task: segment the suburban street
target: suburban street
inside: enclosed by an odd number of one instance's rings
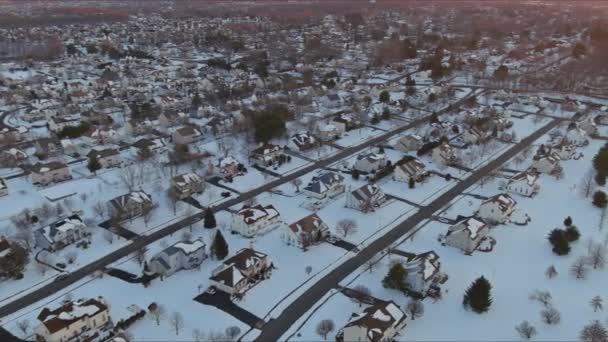
[[[278,341],[297,320],[304,315],[329,291],[334,288],[347,276],[363,265],[375,255],[387,248],[394,242],[415,228],[418,224],[431,217],[434,213],[442,208],[459,195],[494,170],[499,168],[505,163],[529,146],[536,140],[557,126],[561,120],[555,119],[545,125],[478,170],[430,203],[422,207],[414,214],[360,251],[360,252],[337,267],[310,287],[299,297],[283,310],[281,314],[268,322],[263,328],[256,341]]]
[[[65,275],[53,282],[29,293],[7,304],[0,307],[0,317],[4,317],[54,294],[84,278],[91,275],[96,271],[103,270],[113,263],[156,241],[174,233],[203,219],[204,213],[200,212],[182,219],[148,235],[139,236],[131,243],[77,270]],[[346,148],[331,156],[306,166],[283,177],[277,179],[225,201],[213,207],[214,212],[221,211],[248,200],[281,185],[315,170],[326,168],[332,164],[370,147],[375,146],[384,141],[404,132],[427,122],[431,119],[431,115],[427,115],[395,129],[367,140],[358,145]],[[451,109],[459,106],[476,92],[473,92],[452,104]],[[447,107],[437,112],[438,116],[445,113],[448,109]]]

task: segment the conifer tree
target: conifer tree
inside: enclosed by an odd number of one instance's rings
[[[488,311],[492,303],[491,290],[491,285],[486,278],[482,276],[473,282],[465,292],[463,299],[463,305],[471,308],[475,312],[480,314]]]

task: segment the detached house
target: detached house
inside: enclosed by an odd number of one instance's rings
[[[389,162],[386,157],[385,153],[378,153],[373,152],[369,153],[359,154],[356,158],[356,160],[352,168],[359,171],[363,173],[370,173],[378,171],[387,166]]]
[[[50,162],[46,163],[37,163],[31,167],[31,178],[33,184],[46,185],[53,183],[60,182],[68,180],[72,178],[68,165],[62,162]]]
[[[489,228],[487,224],[479,219],[471,217],[457,223],[449,228],[444,240],[444,244],[461,249],[464,253],[469,254],[473,252],[478,247],[482,240],[487,234],[489,232]]]
[[[165,141],[161,138],[155,138],[151,139],[143,138],[138,140],[132,144],[133,151],[137,156],[145,154],[144,151],[147,151],[153,154],[155,154],[165,148]]]
[[[106,301],[101,297],[89,299],[81,299],[74,301],[65,302],[62,306],[52,310],[48,308],[44,307],[37,317],[40,324],[35,330],[36,340],[57,342],[80,341],[88,341],[94,339],[99,333],[112,328],[112,323]]]
[[[143,215],[153,209],[153,203],[150,195],[142,191],[135,191],[128,194],[119,196],[109,201],[109,208],[112,216],[120,220],[125,220],[135,218]]]
[[[120,154],[118,150],[114,148],[106,148],[108,149],[98,150],[92,149],[87,155],[88,158],[95,156],[99,162],[102,168],[107,168],[116,167],[121,165],[121,159]]]
[[[425,168],[424,164],[416,158],[411,156],[406,156],[396,163],[394,168],[393,175],[394,181],[407,182],[411,179],[418,182],[422,181],[430,173]]]
[[[347,324],[337,333],[336,340],[343,341],[379,342],[384,341],[392,341],[395,337],[406,325],[406,320],[407,316],[394,301],[379,301],[368,307],[361,313],[353,313]]]
[[[569,126],[565,136],[565,140],[569,143],[574,145],[578,147],[585,146],[589,144],[589,140],[588,135],[586,131],[579,127],[574,123]]]
[[[316,128],[316,132],[319,138],[324,141],[329,141],[337,139],[342,135],[343,131],[339,130],[337,126],[332,123],[326,123],[318,122]]]
[[[355,209],[366,213],[373,211],[377,208],[381,207],[387,200],[386,196],[380,187],[376,184],[368,184],[363,186],[356,190],[347,193],[346,198],[346,202],[345,207]]]
[[[586,132],[588,136],[593,136],[598,134],[598,128],[595,122],[591,116],[589,116],[589,117],[579,122],[578,123],[578,127]]]
[[[316,138],[307,132],[303,132],[295,134],[291,137],[288,143],[288,147],[297,151],[303,151],[311,149],[318,145]]]
[[[506,223],[515,209],[516,205],[516,201],[512,197],[505,193],[502,193],[489,198],[482,202],[476,214],[477,216],[486,222],[492,224]]]
[[[337,116],[332,120],[332,124],[336,127],[338,131],[343,132],[349,131],[353,129],[355,129],[361,126],[361,122],[353,117],[352,115],[342,113]]]
[[[433,149],[432,154],[432,158],[438,163],[446,165],[452,165],[456,163],[458,159],[453,148],[446,143],[442,143]]]
[[[295,246],[304,249],[314,244],[324,240],[329,234],[329,227],[314,213],[307,216],[294,223],[290,224],[284,231],[281,236],[282,239],[286,244]]]
[[[511,179],[509,179],[505,187],[506,190],[510,192],[519,194],[524,196],[531,197],[538,193],[540,189],[540,185],[538,183],[538,174],[530,170],[527,170],[514,175]]]
[[[154,273],[167,277],[180,270],[187,269],[192,269],[197,267],[207,258],[206,249],[206,245],[202,239],[198,239],[191,241],[180,241],[166,248],[151,258],[148,264],[149,269]]]
[[[186,198],[196,193],[202,193],[204,186],[204,181],[200,176],[195,173],[191,172],[173,177],[171,181],[171,186],[180,199]]]
[[[35,141],[34,142],[35,151],[35,155],[44,158],[53,157],[58,156],[63,153],[62,146],[58,139],[46,138],[42,138]]]
[[[210,278],[210,286],[222,291],[231,295],[240,295],[247,291],[251,285],[261,278],[265,277],[267,273],[272,267],[272,263],[270,263],[266,254],[249,248],[245,248],[240,250],[233,256],[225,260],[219,267],[212,271],[212,275]]]
[[[429,290],[433,291],[433,285],[441,281],[446,276],[441,271],[441,262],[439,261],[439,257],[434,251],[429,251],[421,254],[411,254],[405,263],[405,268],[407,271],[407,277],[406,282],[411,290],[415,291],[423,295],[427,295]]]
[[[395,143],[394,148],[399,151],[404,152],[416,151],[420,149],[424,145],[423,138],[418,135],[411,134],[402,137]]]
[[[278,162],[284,156],[282,146],[267,143],[251,151],[249,158],[253,164],[265,167],[271,166]]]
[[[562,169],[560,165],[560,161],[558,156],[554,155],[538,154],[533,157],[531,168],[532,168],[541,173],[552,175],[557,175],[561,173]]]
[[[328,171],[320,174],[320,175],[312,177],[311,181],[302,189],[302,192],[309,197],[317,199],[323,199],[335,197],[345,191],[344,177],[337,173]]]
[[[0,162],[4,163],[4,165],[11,166],[16,166],[28,160],[28,154],[21,150],[14,148],[4,149],[0,154]]]
[[[196,127],[190,126],[184,126],[175,130],[172,135],[173,142],[176,144],[181,144],[186,145],[202,139],[203,135]]]
[[[188,116],[185,113],[172,110],[165,110],[159,115],[158,120],[161,125],[165,127],[169,127],[178,125],[184,123],[188,120]]]
[[[220,159],[218,165],[219,171],[224,180],[231,181],[234,177],[241,176],[245,174],[245,170],[244,166],[231,157],[227,157]]]
[[[463,139],[466,143],[473,144],[481,143],[489,139],[490,135],[487,131],[484,131],[477,127],[472,126],[474,127],[471,127],[463,133]]]
[[[266,233],[276,228],[281,223],[279,212],[271,205],[265,206],[257,205],[252,207],[248,206],[245,206],[235,214],[233,216],[233,221],[232,230],[246,237],[253,237],[257,235]]]
[[[73,215],[55,222],[47,226],[34,231],[34,236],[37,246],[42,249],[53,251],[59,250],[83,238],[86,226],[80,216],[76,215]]]
[[[8,190],[8,186],[6,182],[3,178],[0,178],[0,197],[7,196],[9,192]]]

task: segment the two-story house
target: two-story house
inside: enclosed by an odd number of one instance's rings
[[[376,342],[385,341],[393,341],[398,333],[406,327],[407,316],[395,302],[391,301],[377,301],[376,303],[366,308],[360,313],[353,313],[347,323],[337,334],[336,340],[343,341]]]
[[[172,188],[178,196],[178,198],[183,199],[193,195],[193,194],[202,192],[204,188],[204,180],[196,173],[191,172],[187,173],[173,177],[171,183]]]
[[[166,248],[151,258],[148,263],[148,266],[151,272],[167,277],[180,270],[187,269],[192,269],[197,267],[207,258],[206,245],[202,239],[198,239],[191,241],[180,241]]]
[[[489,227],[483,220],[473,217],[469,217],[455,224],[448,228],[448,231],[443,242],[447,245],[461,249],[464,253],[469,254],[473,252],[478,247],[482,240],[487,234],[489,231]]]
[[[203,136],[199,129],[193,126],[189,125],[190,126],[184,126],[179,128],[174,131],[172,135],[172,139],[175,144],[180,144],[187,145],[196,141],[200,140]]]
[[[281,235],[282,240],[287,244],[295,246],[304,249],[325,239],[329,234],[329,228],[321,219],[317,214],[313,213],[291,224],[285,229]]]
[[[52,161],[54,162],[42,163],[38,163],[34,164],[31,168],[31,179],[33,184],[46,185],[53,183],[61,182],[68,180],[72,178],[68,165],[62,162]]]
[[[302,190],[302,191],[306,196],[317,199],[322,199],[331,198],[343,193],[345,190],[345,181],[343,176],[335,172],[327,171],[315,176],[313,176],[310,181]]]
[[[47,226],[41,228],[34,231],[34,237],[37,247],[52,251],[60,250],[66,246],[76,242],[83,238],[86,227],[81,217],[77,215],[71,215],[71,216],[57,221]]]
[[[92,149],[87,155],[88,158],[96,157],[103,169],[104,168],[110,168],[120,166],[122,162],[118,149],[114,148],[108,148],[100,150]]]
[[[490,224],[502,224],[507,222],[512,214],[515,210],[517,202],[509,195],[505,193],[500,193],[485,200],[481,203],[476,215],[484,221]]]
[[[375,172],[387,166],[389,161],[384,153],[369,152],[371,153],[367,153],[359,154],[356,158],[356,160],[353,166],[353,169],[363,173],[370,173]]]
[[[345,204],[346,207],[358,210],[364,213],[375,211],[375,209],[380,207],[388,200],[380,187],[376,184],[367,184],[355,190],[347,192]]]
[[[425,165],[421,161],[414,157],[410,156],[406,156],[402,158],[402,159],[395,163],[393,174],[393,180],[403,182],[408,182],[412,179],[417,182],[421,181],[429,175],[429,171],[425,169]]]
[[[148,194],[142,191],[133,191],[133,192],[113,198],[109,202],[109,209],[113,218],[123,221],[123,220],[132,219],[143,215],[153,209],[152,197]]]
[[[233,220],[232,230],[246,237],[253,237],[257,235],[266,233],[276,228],[281,224],[279,212],[271,205],[263,206],[258,204],[254,206],[245,206],[233,215]]]
[[[442,143],[433,149],[432,153],[432,157],[435,162],[446,165],[454,165],[458,160],[458,159],[454,150],[451,146],[446,143]]]
[[[251,160],[252,164],[264,167],[269,167],[275,165],[284,156],[283,152],[283,148],[281,146],[267,143],[251,151],[249,155],[249,159]]]
[[[540,189],[540,184],[538,184],[538,180],[539,176],[537,172],[534,172],[530,170],[527,170],[516,174],[508,180],[505,186],[505,190],[509,192],[529,197],[531,197],[538,193]]]
[[[210,278],[210,286],[214,287],[219,290],[232,295],[237,295],[242,294],[248,290],[250,286],[266,274],[272,266],[266,254],[249,248],[245,248],[240,250],[233,256],[225,260],[219,267],[212,271],[212,275]]]

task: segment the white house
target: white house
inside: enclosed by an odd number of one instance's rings
[[[189,197],[195,193],[199,193],[203,191],[204,187],[204,181],[197,173],[191,172],[187,173],[173,177],[171,181],[171,186],[179,198],[182,199]]]
[[[271,166],[278,162],[283,155],[283,149],[281,146],[268,143],[266,143],[250,152],[249,157],[252,163],[260,166],[267,167]]]
[[[336,172],[328,171],[320,174],[320,175],[312,177],[311,181],[302,189],[302,192],[309,197],[319,199],[331,198],[337,196],[345,191],[344,177]]]
[[[441,262],[439,261],[439,257],[434,251],[429,251],[421,254],[412,254],[405,263],[405,268],[407,271],[407,277],[406,282],[411,290],[413,290],[423,295],[427,294],[431,286],[441,278]]]
[[[211,286],[215,288],[231,295],[235,295],[242,294],[248,290],[250,285],[256,278],[264,276],[272,266],[266,254],[249,248],[245,248],[240,250],[233,256],[223,261],[221,265],[212,271],[212,276],[209,278]]]
[[[569,143],[579,147],[589,145],[589,140],[587,132],[575,124],[574,125],[569,126],[565,136],[565,140]]]
[[[311,149],[318,145],[316,138],[307,132],[301,132],[296,134],[291,137],[288,143],[288,148],[298,151],[303,151]]]
[[[478,128],[474,126],[466,130],[463,134],[463,140],[468,143],[471,144],[475,144],[483,142],[488,139],[490,135],[489,133]]]
[[[393,175],[394,181],[407,182],[411,179],[415,181],[421,181],[430,173],[425,169],[425,165],[421,161],[414,157],[410,156],[406,156],[396,163],[394,168]]]
[[[196,127],[190,126],[184,126],[175,130],[172,135],[172,139],[175,144],[181,144],[186,145],[202,139],[203,135]]]
[[[515,209],[517,203],[511,196],[505,193],[501,193],[487,199],[481,203],[476,215],[484,221],[491,224],[499,224],[506,223]]]
[[[454,150],[451,146],[446,143],[442,143],[433,149],[432,154],[432,158],[438,163],[446,165],[452,165],[456,163],[458,159]]]
[[[0,197],[7,196],[9,192],[8,190],[8,186],[6,182],[3,178],[0,178]]]
[[[562,169],[559,158],[557,155],[538,154],[533,157],[531,168],[532,168],[541,173],[552,175],[557,175],[561,173]]]
[[[37,339],[45,341],[59,342],[78,341],[86,341],[90,338],[94,337],[96,332],[112,329],[112,323],[107,305],[105,301],[101,296],[97,298],[85,299],[65,302],[62,306],[55,309],[43,308],[37,318],[41,323],[36,327],[35,332]]]
[[[47,185],[51,183],[59,182],[68,180],[72,178],[70,172],[68,165],[62,162],[53,161],[46,163],[37,163],[31,167],[31,179],[33,184]]]
[[[113,198],[109,202],[109,210],[112,217],[121,220],[126,220],[141,216],[153,209],[152,196],[142,191],[133,191],[133,192]]]
[[[593,136],[598,134],[598,128],[595,122],[594,121],[592,116],[589,116],[589,117],[579,122],[578,123],[578,127],[586,132],[588,136]]]
[[[528,171],[524,171],[514,175],[511,179],[509,179],[505,187],[507,191],[525,196],[531,197],[538,193],[540,189],[540,185],[538,183],[538,175],[536,172]]]
[[[361,126],[361,122],[352,116],[353,115],[341,113],[332,120],[332,124],[342,133],[359,127]]]
[[[388,160],[385,154],[383,153],[369,152],[371,153],[367,153],[359,154],[356,158],[356,160],[353,166],[353,169],[365,173],[369,173],[377,171],[383,168],[388,164]]]
[[[398,139],[394,146],[395,149],[399,151],[404,152],[416,151],[420,149],[424,144],[423,139],[421,136],[413,134],[409,134]]]
[[[321,220],[317,214],[313,213],[291,224],[285,229],[281,235],[282,240],[287,244],[295,246],[304,249],[314,244],[324,240],[329,234],[329,227]]]
[[[459,222],[449,228],[444,240],[444,244],[461,249],[463,252],[468,254],[473,252],[478,246],[483,238],[487,235],[489,228],[487,224],[479,219],[472,217],[470,217]]]
[[[191,241],[180,241],[166,248],[151,258],[147,265],[152,272],[165,276],[169,276],[178,271],[184,269],[192,269],[197,267],[207,258],[206,249],[206,245],[201,238]]]
[[[41,228],[34,231],[34,237],[37,247],[51,251],[55,251],[63,248],[83,238],[86,226],[80,216],[76,215],[73,215],[55,222],[47,226]]]
[[[233,221],[232,230],[246,237],[253,237],[257,235],[266,233],[278,227],[281,224],[279,212],[271,205],[265,206],[257,205],[252,207],[248,206],[244,206],[243,208],[233,215]]]
[[[338,128],[338,125],[334,125],[333,123],[328,123],[318,122],[316,126],[316,131],[317,135],[321,140],[326,141],[334,140],[338,138],[342,135],[343,131]]]
[[[108,149],[98,150],[94,149],[90,151],[87,155],[88,158],[90,158],[94,155],[97,159],[102,167],[103,168],[107,168],[116,167],[121,165],[121,159],[120,154],[118,150],[113,148],[106,148]]]
[[[407,316],[394,301],[378,301],[373,305],[369,306],[360,313],[353,313],[350,319],[344,327],[338,332],[339,340],[346,341],[376,342],[385,341],[392,341],[395,337],[406,325],[406,320]]]
[[[377,208],[381,207],[387,200],[386,196],[380,187],[376,184],[368,184],[363,186],[356,190],[347,193],[346,198],[345,207],[359,210],[366,213],[373,211]]]

